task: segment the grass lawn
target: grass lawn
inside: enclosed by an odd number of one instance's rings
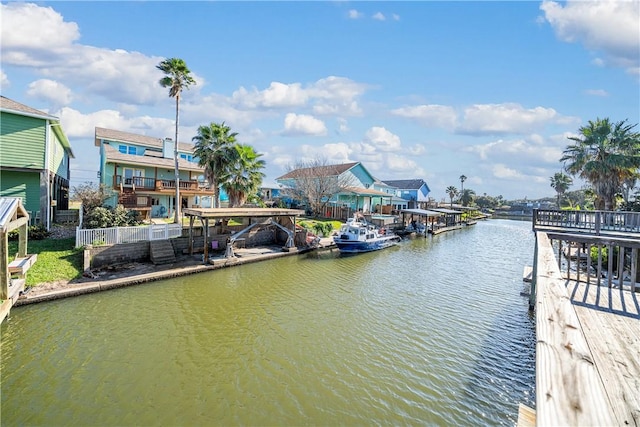
[[[83,249],[74,249],[75,238],[69,238],[65,239],[55,239],[33,240],[28,240],[27,251],[30,254],[38,254],[37,262],[31,267],[27,273],[26,287],[34,286],[40,283],[62,280],[70,280],[81,276],[83,269]],[[13,260],[18,250],[18,241],[9,241],[9,254],[14,254],[9,257],[9,263]]]

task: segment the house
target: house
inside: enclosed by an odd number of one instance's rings
[[[408,201],[408,208],[413,209],[413,208],[426,209],[429,201],[428,195],[430,190],[425,181],[421,179],[409,179],[407,180],[385,180],[384,183],[397,189],[397,196]]]
[[[115,130],[95,127],[95,144],[100,150],[100,182],[114,194],[104,203],[111,206],[122,205],[126,208],[140,212],[144,218],[172,218],[175,208],[175,175],[174,142],[169,138],[158,138]],[[178,160],[181,207],[212,207],[214,194],[204,176],[204,168],[198,165],[198,160],[194,155],[194,144],[178,143]]]
[[[69,141],[65,134],[57,117],[4,97],[0,95],[0,197],[18,197],[34,222],[43,224],[49,230],[55,214],[59,210],[67,210],[69,201],[70,159],[74,157]]]
[[[388,206],[394,195],[392,191],[387,192],[376,188],[376,180],[366,168],[359,162],[332,165],[326,165],[295,169],[276,179],[276,182],[291,193],[291,189],[306,187],[314,189],[324,187],[324,191],[320,190],[315,196],[317,203],[321,203],[326,212],[320,212],[328,217],[341,218],[347,218],[354,212],[373,213],[382,206]],[[384,184],[384,190],[388,190],[388,186]]]

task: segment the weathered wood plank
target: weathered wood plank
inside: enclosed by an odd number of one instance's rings
[[[536,311],[537,334],[536,355],[536,414],[537,424],[542,426],[561,425],[614,425],[616,420],[602,382],[594,365],[593,357],[581,329],[577,315],[565,288],[565,280],[561,277],[549,239],[544,233],[537,233],[538,255]]]

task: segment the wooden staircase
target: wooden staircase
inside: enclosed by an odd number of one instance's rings
[[[169,240],[154,240],[150,242],[150,256],[151,260],[155,265],[176,263],[176,258],[173,246]]]

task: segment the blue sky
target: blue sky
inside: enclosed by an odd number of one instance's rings
[[[184,59],[198,83],[182,94],[179,141],[189,143],[200,125],[225,121],[242,142],[253,145],[267,163],[265,185],[270,186],[295,163],[318,158],[330,163],[359,161],[380,180],[422,178],[430,185],[432,198],[448,201],[446,186],[460,186],[459,175],[468,176],[464,186],[482,194],[515,199],[554,196],[549,178],[561,169],[560,155],[580,127],[599,117],[640,122],[640,1],[511,2],[360,2],[2,2],[0,87],[4,96],[59,117],[77,156],[72,162],[72,186],[96,179],[100,156],[93,142],[95,126],[166,138],[174,135],[174,101],[158,83],[163,74],[154,67],[167,56]]]

